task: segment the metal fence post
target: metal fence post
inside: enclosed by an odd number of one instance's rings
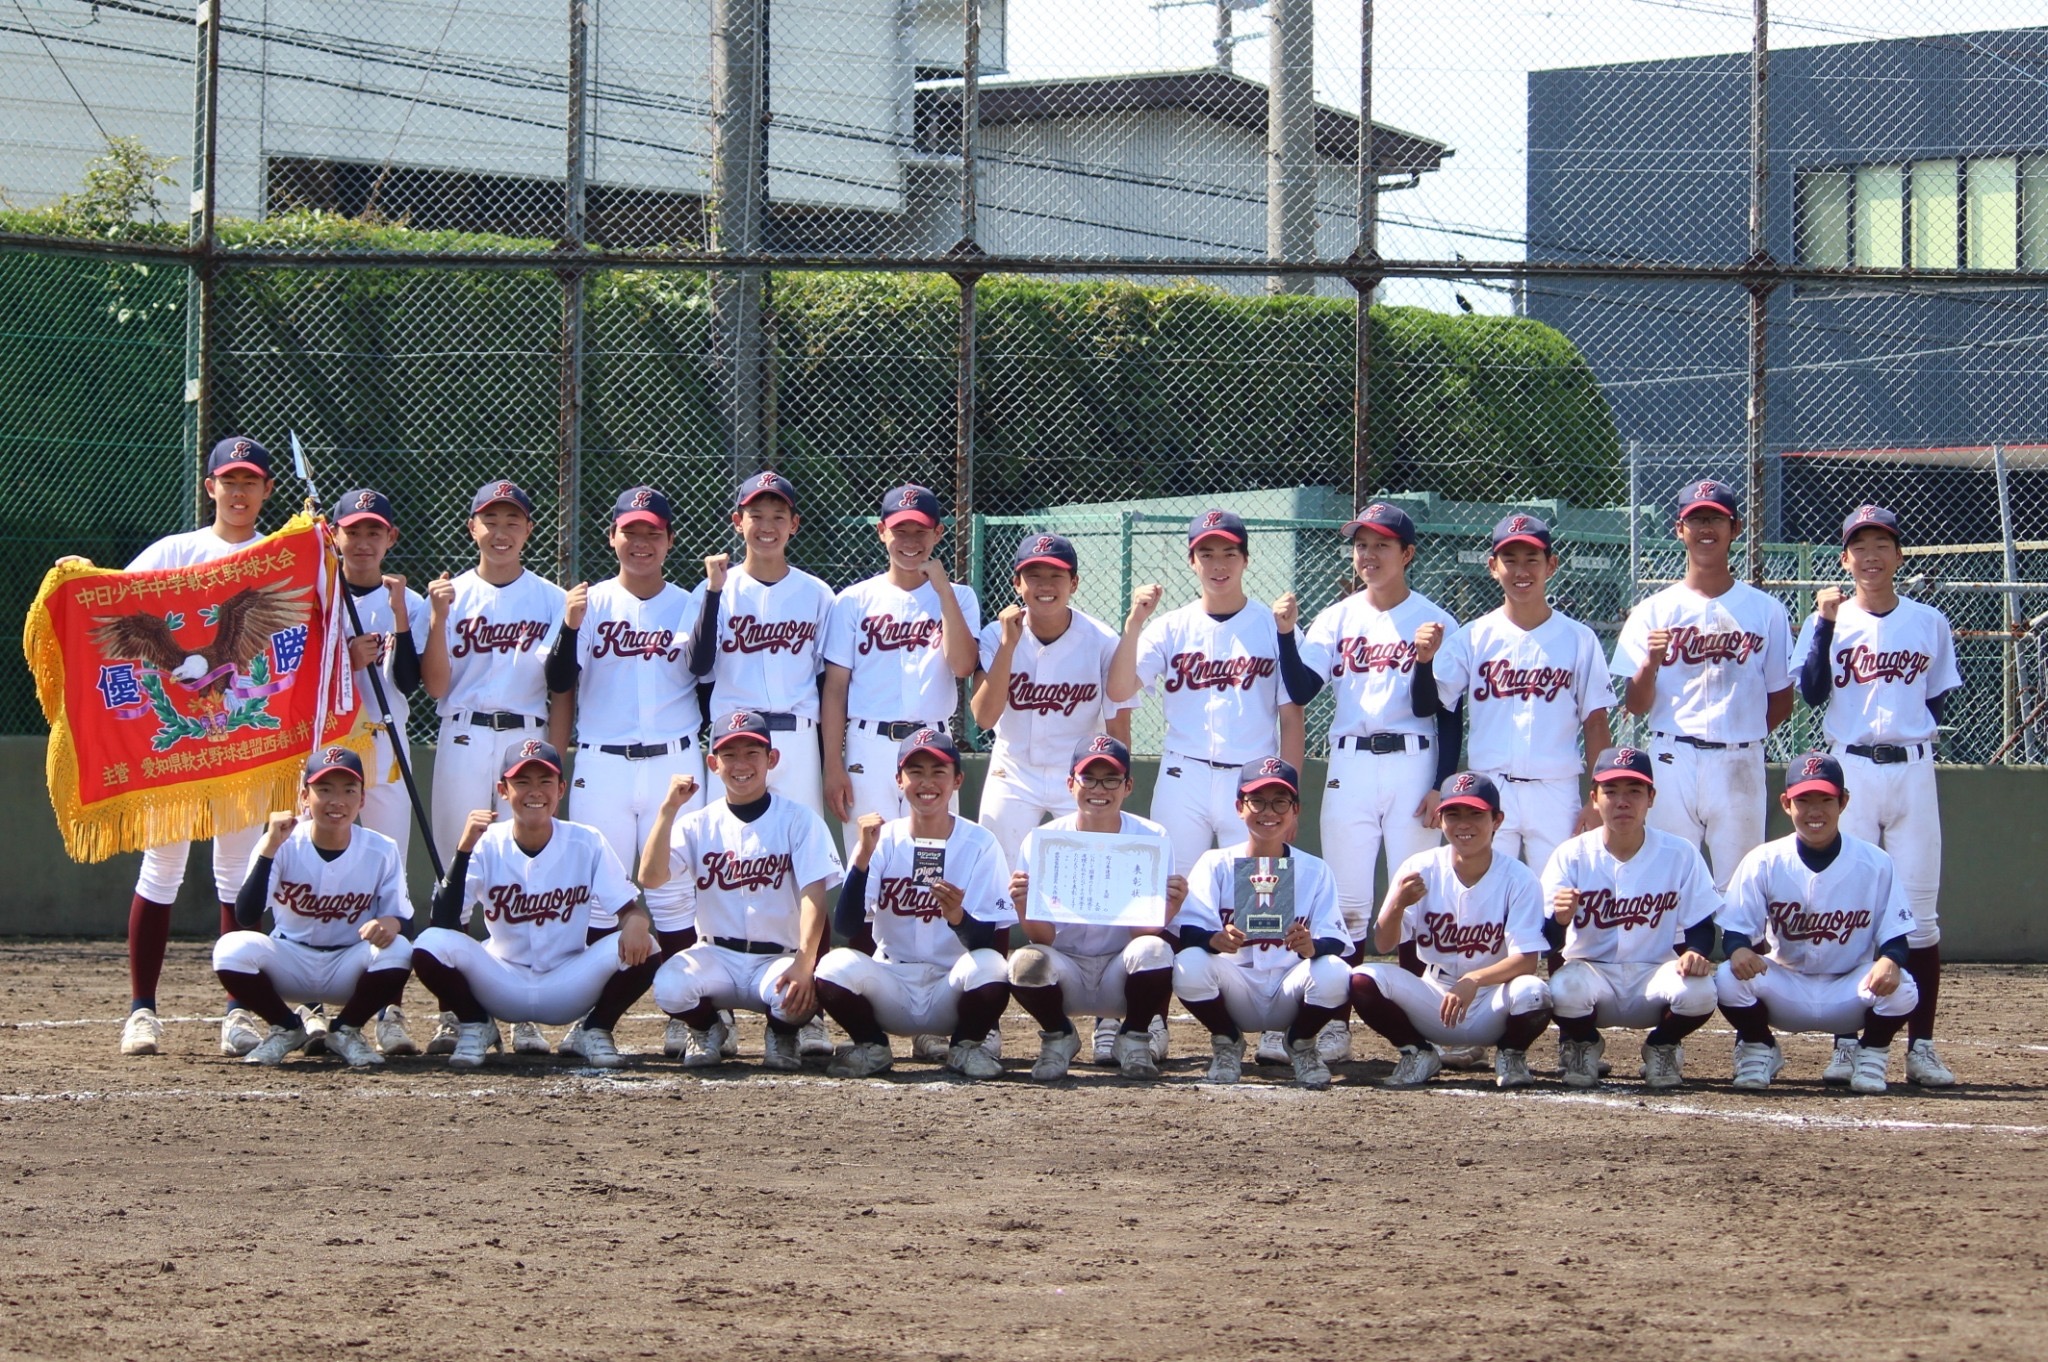
[[[1641,561],[1639,494],[1639,441],[1630,440],[1627,451],[1627,492],[1629,515],[1628,537],[1629,591],[1626,604],[1631,607],[1640,599],[1640,585],[1642,578]]]
[[[2017,592],[2009,591],[2002,594],[2007,636],[2001,641],[2003,738],[2008,749],[2021,721],[2020,686],[2018,658],[2022,615]],[[2004,442],[1993,443],[1992,449],[2003,552],[2002,557],[2003,581],[2010,586],[2019,581],[2016,539],[2009,489],[2008,464]],[[2037,758],[2029,728],[2024,759],[2031,763]]]
[[[955,493],[954,516],[956,527],[966,523],[974,508],[974,471],[978,305],[979,270],[961,270],[952,275],[960,289],[956,360]],[[960,208],[960,236],[952,251],[957,258],[970,259],[983,253],[978,243],[978,193],[975,145],[978,133],[978,116],[981,21],[980,0],[962,0],[963,36],[963,75],[960,135],[961,171]],[[954,575],[961,580],[970,576],[972,546],[967,536],[956,534]]]
[[[202,0],[196,13],[194,148],[188,238],[194,257],[187,276],[185,391],[189,491],[195,526],[206,524],[211,515],[203,490],[207,444],[212,434],[212,347],[214,342],[216,171],[221,0]]]
[[[1313,258],[1316,217],[1315,190],[1316,165],[1313,51],[1314,35],[1313,0],[1269,0],[1269,61],[1267,151],[1267,242],[1269,258],[1278,264]],[[1269,293],[1305,293],[1313,290],[1313,278],[1305,275],[1276,273],[1268,278]]]
[[[1760,588],[1766,573],[1764,542],[1767,535],[1765,447],[1767,396],[1768,302],[1777,281],[1753,277],[1748,283],[1748,385],[1746,419],[1746,455],[1748,482],[1745,517],[1748,580]],[[1768,0],[1753,0],[1753,40],[1750,87],[1750,182],[1747,271],[1764,271],[1776,268],[1768,248],[1766,221],[1769,164],[1768,145]]]
[[[767,0],[713,0],[711,11],[712,176],[709,226],[716,251],[748,255],[762,249],[765,148],[765,44],[762,40]],[[727,380],[728,452],[735,481],[761,465],[761,304],[759,271],[714,268],[711,278],[713,368]]]
[[[579,581],[581,423],[584,395],[583,374],[586,276],[579,263],[556,271],[563,295],[559,353],[558,452],[558,577],[564,586]],[[565,184],[563,233],[557,247],[566,256],[582,253],[586,238],[586,151],[588,8],[586,0],[569,0]]]
[[[1375,17],[1374,0],[1361,0],[1360,43],[1360,101],[1355,194],[1356,245],[1350,259],[1361,265],[1377,264],[1377,185],[1375,134],[1373,124],[1373,58]],[[1371,303],[1381,279],[1376,273],[1362,272],[1348,278],[1355,292],[1354,338],[1354,404],[1351,506],[1354,511],[1365,504],[1372,492],[1370,375],[1372,366]]]

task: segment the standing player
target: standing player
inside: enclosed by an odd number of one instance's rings
[[[1031,1076],[1044,1082],[1063,1078],[1081,1043],[1069,1011],[1085,1009],[1114,1026],[1112,1059],[1126,1078],[1157,1078],[1160,1055],[1154,1041],[1172,991],[1173,947],[1166,935],[1188,890],[1184,877],[1168,876],[1164,918],[1158,930],[1033,921],[1027,913],[1030,879],[1039,842],[1038,828],[1026,833],[1008,886],[1028,941],[1008,958],[1011,993],[1041,1025],[1041,1052]],[[1076,811],[1051,821],[1044,830],[1143,836],[1165,841],[1165,830],[1122,809],[1132,790],[1130,753],[1125,741],[1105,733],[1084,737],[1073,748],[1066,784]]]
[[[1774,598],[1733,576],[1730,547],[1743,530],[1734,489],[1707,479],[1689,485],[1680,505],[1675,535],[1687,550],[1684,578],[1633,606],[1617,639],[1610,670],[1624,681],[1627,712],[1648,717],[1652,755],[1662,770],[1649,825],[1682,837],[1709,856],[1717,887],[1724,890],[1738,860],[1763,840],[1766,806],[1764,739],[1792,712],[1791,632],[1784,607]]]
[[[354,1067],[381,1065],[386,1061],[361,1033],[361,1026],[400,995],[411,970],[411,945],[400,933],[401,924],[412,916],[402,855],[395,841],[370,828],[353,826],[365,803],[364,765],[354,751],[330,746],[308,764],[301,799],[302,815],[274,812],[235,905],[239,930],[219,938],[213,953],[214,970],[225,988],[270,1023],[270,1034],[244,1057],[244,1062],[276,1066],[310,1038],[294,1005],[327,1004],[342,1008],[326,1038],[326,1049]],[[268,936],[257,930],[266,905],[273,915],[274,931]]]
[[[815,810],[770,790],[768,777],[779,758],[765,714],[738,710],[714,721],[710,757],[725,792],[721,798],[677,821],[676,817],[695,791],[687,776],[676,776],[640,858],[640,879],[650,894],[673,880],[693,908],[700,939],[667,959],[653,981],[655,1004],[686,1028],[683,1067],[713,1066],[724,1059],[721,1009],[743,1009],[765,1013],[764,1066],[778,1071],[800,1068],[798,1030],[816,1011],[815,971],[828,924],[827,895],[844,877],[829,829]]]
[[[1565,925],[1564,963],[1548,980],[1559,1033],[1562,1077],[1566,1086],[1597,1087],[1604,1044],[1599,1028],[1615,1026],[1649,1030],[1642,1051],[1642,1077],[1649,1088],[1675,1088],[1682,1080],[1680,1041],[1712,1017],[1716,1001],[1713,979],[1714,917],[1722,905],[1702,857],[1684,838],[1648,824],[1659,798],[1650,754],[1627,746],[1600,753],[1592,780],[1601,827],[1569,839],[1554,852],[1542,875],[1543,900],[1555,920]]]
[[[1841,563],[1853,581],[1853,599],[1834,587],[1817,593],[1817,611],[1805,621],[1793,655],[1800,659],[1800,688],[1808,705],[1823,709],[1823,732],[1858,794],[1852,811],[1845,807],[1840,822],[1850,836],[1881,845],[1892,859],[1915,918],[1905,967],[1918,986],[1919,1002],[1908,1022],[1907,1079],[1921,1086],[1950,1086],[1956,1078],[1935,1052],[1932,1038],[1941,977],[1938,908],[1941,867],[1941,833],[1934,757],[1944,702],[1963,682],[1956,663],[1952,625],[1937,609],[1898,596],[1893,582],[1903,559],[1899,518],[1886,508],[1865,505],[1844,519]],[[1849,1082],[1856,1057],[1853,1037],[1840,1036],[1825,1078],[1830,1083]]]
[[[1852,1060],[1849,1084],[1858,1093],[1884,1093],[1890,1043],[1920,1001],[1917,982],[1906,965],[1916,923],[1891,857],[1874,844],[1839,831],[1850,800],[1842,765],[1817,751],[1792,760],[1780,804],[1793,822],[1793,834],[1757,847],[1741,862],[1731,884],[1722,927],[1727,957],[1715,976],[1720,1007],[1736,1031],[1733,1085],[1762,1090],[1783,1070],[1784,1058],[1770,1030],[1861,1032]]]
[[[1375,924],[1375,949],[1386,954],[1411,938],[1424,969],[1420,977],[1392,964],[1366,963],[1352,972],[1349,996],[1363,1022],[1399,1049],[1399,1060],[1384,1086],[1403,1089],[1425,1085],[1443,1066],[1436,1047],[1498,1047],[1495,1058],[1496,1082],[1500,1088],[1526,1087],[1533,1082],[1526,1060],[1526,1047],[1543,1034],[1551,1019],[1551,997],[1538,972],[1546,945],[1541,889],[1535,873],[1511,857],[1494,853],[1495,836],[1503,821],[1501,795],[1491,778],[1466,771],[1454,775],[1441,787],[1438,809],[1446,844],[1409,857],[1395,872]]]

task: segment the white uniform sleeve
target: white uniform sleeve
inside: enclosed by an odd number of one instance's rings
[[[1765,944],[1763,940],[1766,925],[1769,871],[1765,848],[1760,847],[1751,851],[1739,864],[1731,880],[1719,924],[1723,933],[1736,932],[1749,938],[1757,953],[1762,954]]]
[[[851,670],[854,664],[856,635],[864,607],[850,587],[835,598],[827,618],[821,652],[825,661]]]
[[[1543,954],[1549,947],[1543,931],[1544,917],[1540,884],[1534,873],[1522,867],[1524,873],[1512,876],[1507,891],[1505,930],[1507,951],[1517,954]]]
[[[1578,697],[1578,720],[1582,724],[1597,712],[1612,708],[1614,697],[1613,684],[1596,635],[1590,629],[1582,626],[1579,632],[1578,656],[1575,662],[1575,687]]]
[[[1632,678],[1640,671],[1648,654],[1648,636],[1650,631],[1647,616],[1646,602],[1639,602],[1631,609],[1618,634],[1609,669],[1613,677]]]
[[[1165,671],[1172,644],[1167,620],[1156,618],[1147,623],[1138,640],[1136,656],[1136,671],[1141,691],[1149,690]]]
[[[1202,854],[1188,876],[1189,891],[1171,925],[1176,930],[1187,927],[1214,932],[1220,930],[1223,924],[1220,908],[1228,888],[1227,880],[1230,862],[1220,849],[1210,849]]]
[[[408,922],[414,915],[406,881],[404,859],[394,843],[385,849],[384,861],[377,893],[377,916],[389,916]]]
[[[1310,894],[1307,916],[1312,937],[1338,940],[1349,943],[1353,938],[1339,903],[1334,878],[1326,862],[1318,865],[1318,874],[1305,886],[1297,879],[1297,889],[1306,888]],[[1297,913],[1303,905],[1297,900]]]
[[[1539,878],[1540,903],[1546,912],[1557,890],[1561,888],[1577,888],[1578,858],[1574,849],[1575,837],[1558,844],[1548,858]]]
[[[488,847],[481,841],[471,853],[465,878],[460,922],[465,926],[470,923],[474,907],[483,895],[488,881],[488,871],[494,857]]]
[[[591,871],[592,879],[593,906],[622,910],[633,905],[637,900],[638,891],[626,875],[618,858],[608,843],[600,836],[593,835],[591,840],[595,850],[594,864]]]
[[[1473,626],[1468,624],[1450,635],[1433,660],[1433,674],[1437,683],[1440,703],[1444,709],[1458,708],[1464,704],[1471,675],[1472,656],[1470,634]]]
[[[834,888],[844,881],[844,870],[838,853],[823,820],[808,808],[804,808],[793,839],[792,862],[796,872],[796,882],[799,887],[822,881],[827,889]]]
[[[1688,848],[1686,876],[1679,890],[1680,900],[1676,926],[1677,935],[1681,940],[1686,930],[1723,912],[1724,905],[1705,860],[1696,849]]]
[[[1014,905],[1008,894],[1008,868],[1000,846],[991,835],[986,838],[977,838],[978,849],[960,886],[963,891],[962,907],[965,913],[979,920],[1005,926],[1017,922],[1018,916]]]
[[[970,633],[979,635],[983,625],[980,605],[977,594],[970,586],[959,583],[952,583],[953,589]]]
[[[1763,664],[1766,695],[1775,694],[1793,684],[1795,667],[1788,616],[1781,603],[1771,598]]]
[[[1953,627],[1946,617],[1937,614],[1938,627],[1935,631],[1935,650],[1929,671],[1927,695],[1938,696],[1961,687],[1964,683],[1956,658]]]
[[[670,877],[662,892],[679,895],[672,911],[684,911],[694,914],[696,899],[696,873],[697,859],[693,829],[696,825],[691,811],[684,811],[678,815],[671,827],[669,862]]]
[[[977,664],[978,669],[985,672],[991,667],[998,651],[1001,637],[1001,625],[999,620],[992,620],[980,631]]]
[[[1883,870],[1878,887],[1884,898],[1883,905],[1879,912],[1875,946],[1880,946],[1896,937],[1909,934],[1915,929],[1915,920],[1901,879],[1888,855],[1883,859]]]
[[[1304,666],[1325,681],[1331,679],[1336,649],[1341,640],[1339,616],[1341,602],[1325,609],[1317,615],[1303,637],[1299,646],[1299,656]]]
[[[690,667],[694,631],[708,602],[707,582],[700,582],[688,592],[686,602],[679,619],[680,628],[678,633],[679,659],[675,666],[678,673],[693,680],[707,682],[711,680],[711,672],[699,677]],[[717,652],[713,649],[713,671],[715,671]]]
[[[1816,639],[1820,616],[1816,613],[1810,613],[1801,626],[1790,654],[1789,669],[1795,678],[1804,665],[1813,648]]]

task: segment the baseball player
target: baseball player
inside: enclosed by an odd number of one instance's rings
[[[1843,810],[1842,827],[1852,837],[1880,845],[1892,859],[1915,918],[1905,968],[1918,986],[1919,1004],[1907,1022],[1906,1078],[1921,1086],[1951,1086],[1956,1078],[1936,1053],[1932,1039],[1941,978],[1939,907],[1941,836],[1934,756],[1944,703],[1962,685],[1950,623],[1936,608],[1897,596],[1893,580],[1903,560],[1900,520],[1886,508],[1864,505],[1845,517],[1841,561],[1853,584],[1853,596],[1831,587],[1817,593],[1815,612],[1805,621],[1793,654],[1800,662],[1800,687],[1807,704],[1823,710],[1822,732],[1857,793],[1852,807]],[[1852,1036],[1839,1037],[1825,1081],[1849,1082],[1857,1056]]]
[[[1616,641],[1610,669],[1624,683],[1627,712],[1648,718],[1652,755],[1661,771],[1649,824],[1704,848],[1722,890],[1742,856],[1763,840],[1765,823],[1765,738],[1791,714],[1791,634],[1786,612],[1777,599],[1734,577],[1730,559],[1732,544],[1743,530],[1736,493],[1722,482],[1704,480],[1689,484],[1681,498],[1675,534],[1687,551],[1684,578],[1632,607]]]
[[[1526,1047],[1543,1034],[1551,1018],[1551,997],[1538,969],[1546,946],[1541,888],[1535,873],[1511,856],[1495,852],[1496,836],[1504,820],[1501,793],[1490,776],[1470,771],[1454,774],[1440,787],[1438,809],[1446,844],[1414,854],[1397,868],[1375,922],[1375,950],[1387,954],[1410,938],[1424,969],[1419,977],[1395,964],[1364,963],[1350,977],[1350,999],[1364,1023],[1399,1049],[1399,1059],[1384,1086],[1408,1089],[1426,1084],[1444,1065],[1436,1047],[1496,1046],[1495,1076],[1499,1088],[1522,1088],[1534,1082],[1526,1061]]]
[[[1165,914],[1158,930],[1035,921],[1028,915],[1030,880],[1040,841],[1039,828],[1026,833],[1008,885],[1028,942],[1009,955],[1011,994],[1041,1025],[1041,1049],[1031,1077],[1045,1082],[1063,1078],[1080,1047],[1080,1037],[1068,1013],[1077,1007],[1122,1022],[1114,1034],[1112,1057],[1124,1077],[1156,1078],[1161,1055],[1155,1047],[1155,1025],[1161,1021],[1172,990],[1173,947],[1166,934],[1188,890],[1183,877],[1168,876]],[[1132,790],[1130,753],[1126,742],[1110,733],[1083,736],[1073,747],[1066,784],[1074,811],[1046,824],[1044,831],[1074,831],[1167,839],[1162,827],[1122,810]]]
[[[248,1063],[276,1066],[310,1039],[295,1005],[330,1004],[342,1007],[327,1035],[325,1049],[357,1068],[381,1065],[386,1060],[361,1032],[362,1025],[399,996],[411,972],[411,947],[400,928],[412,915],[398,843],[371,828],[353,826],[365,806],[366,782],[362,758],[337,745],[312,758],[305,773],[300,813],[273,812],[235,906],[239,929],[218,939],[212,965],[224,988],[271,1024],[269,1034],[243,1058]],[[257,930],[267,905],[275,923],[271,935]]]
[[[1840,831],[1850,797],[1840,761],[1816,751],[1790,762],[1780,805],[1792,820],[1794,833],[1754,848],[1735,871],[1721,923],[1727,957],[1714,976],[1721,1010],[1736,1030],[1733,1085],[1745,1089],[1766,1089],[1785,1064],[1771,1028],[1835,1034],[1861,1031],[1848,1084],[1856,1093],[1884,1093],[1890,1043],[1919,1003],[1919,986],[1907,965],[1916,922],[1894,861],[1877,845]]]
[[[1002,1063],[985,1045],[1009,1000],[1005,959],[995,949],[998,936],[1018,919],[1008,895],[1008,869],[992,833],[949,812],[963,779],[958,748],[943,730],[925,728],[903,739],[897,756],[898,786],[909,815],[886,822],[874,812],[861,815],[833,925],[850,940],[872,939],[874,956],[848,946],[832,950],[818,965],[815,984],[819,1003],[854,1043],[828,1070],[835,1077],[867,1077],[893,1067],[889,1035],[949,1034],[946,1068],[974,1079],[1000,1076]]]
[[[617,1021],[647,989],[659,965],[649,919],[616,856],[596,829],[554,817],[565,795],[560,758],[553,745],[530,736],[511,751],[498,784],[497,801],[511,809],[508,821],[486,806],[469,814],[443,881],[434,890],[432,925],[414,941],[413,966],[420,979],[458,1019],[458,1038],[448,1062],[455,1067],[479,1067],[500,1043],[493,1016],[522,1023],[564,1025],[583,1018],[582,1057],[591,1067],[614,1068],[624,1063],[612,1038]],[[474,904],[483,904],[489,939],[480,943],[464,931]],[[601,909],[618,920],[618,930],[592,933],[591,917]]]
[[[710,758],[725,791],[721,798],[677,820],[695,790],[688,776],[676,776],[640,859],[641,882],[650,894],[673,881],[693,908],[700,938],[665,961],[654,979],[655,1004],[685,1027],[684,1068],[722,1063],[725,1021],[719,1009],[743,1009],[765,1013],[764,1067],[783,1071],[800,1068],[799,1029],[816,1012],[815,971],[829,925],[828,893],[845,878],[829,829],[815,809],[772,791],[768,779],[780,756],[766,714],[740,710],[713,721]]]
[[[1559,1035],[1562,1079],[1568,1087],[1597,1087],[1604,1046],[1600,1028],[1617,1026],[1649,1030],[1642,1049],[1642,1077],[1649,1088],[1674,1088],[1682,1082],[1682,1039],[1711,1018],[1717,1001],[1713,982],[1714,918],[1722,903],[1699,851],[1681,836],[1650,824],[1658,798],[1656,764],[1648,752],[1625,746],[1600,753],[1592,780],[1601,827],[1567,840],[1553,853],[1541,876],[1542,898],[1554,920],[1565,925],[1564,963],[1548,980]]]
[[[1247,837],[1234,845],[1204,851],[1194,864],[1178,920],[1179,947],[1173,966],[1174,992],[1211,1034],[1212,1058],[1206,1081],[1228,1085],[1240,1079],[1245,1029],[1282,1033],[1297,1082],[1308,1089],[1327,1089],[1332,1074],[1318,1052],[1317,1035],[1347,1004],[1348,969],[1343,958],[1351,948],[1329,866],[1293,844],[1299,824],[1299,775],[1293,763],[1273,756],[1248,762],[1238,775],[1236,809]],[[1245,861],[1254,867],[1247,877],[1255,892],[1262,874],[1292,886],[1292,910],[1282,935],[1250,935],[1237,920],[1247,912],[1237,892]]]

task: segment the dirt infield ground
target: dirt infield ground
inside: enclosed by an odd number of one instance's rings
[[[1036,1036],[1013,1010],[1006,1080],[964,1085],[908,1061],[887,1081],[764,1076],[752,1027],[739,1065],[700,1080],[655,1057],[609,1077],[554,1061],[498,1061],[472,1075],[419,1059],[364,1076],[316,1059],[260,1071],[217,1057],[202,947],[179,942],[166,975],[167,1055],[134,1061],[114,1052],[124,969],[120,945],[0,942],[0,1357],[1099,1358],[1761,1359],[2041,1358],[2048,1333],[2047,969],[1955,968],[1945,990],[1947,1055],[1967,1086],[1862,1099],[1819,1088],[1823,1043],[1796,1039],[1780,1089],[1758,1096],[1728,1089],[1729,1036],[1716,1025],[1689,1046],[1694,1082],[1675,1096],[1644,1097],[1629,1041],[1611,1047],[1619,1080],[1595,1094],[1501,1093],[1468,1076],[1409,1095],[1374,1090],[1390,1065],[1376,1042],[1320,1096],[1263,1075],[1232,1091],[1198,1086],[1200,1029],[1179,1020],[1169,1081],[1140,1088],[1090,1068],[1051,1092],[1023,1077]],[[659,1054],[659,1021],[641,1014],[621,1028],[622,1045]]]

